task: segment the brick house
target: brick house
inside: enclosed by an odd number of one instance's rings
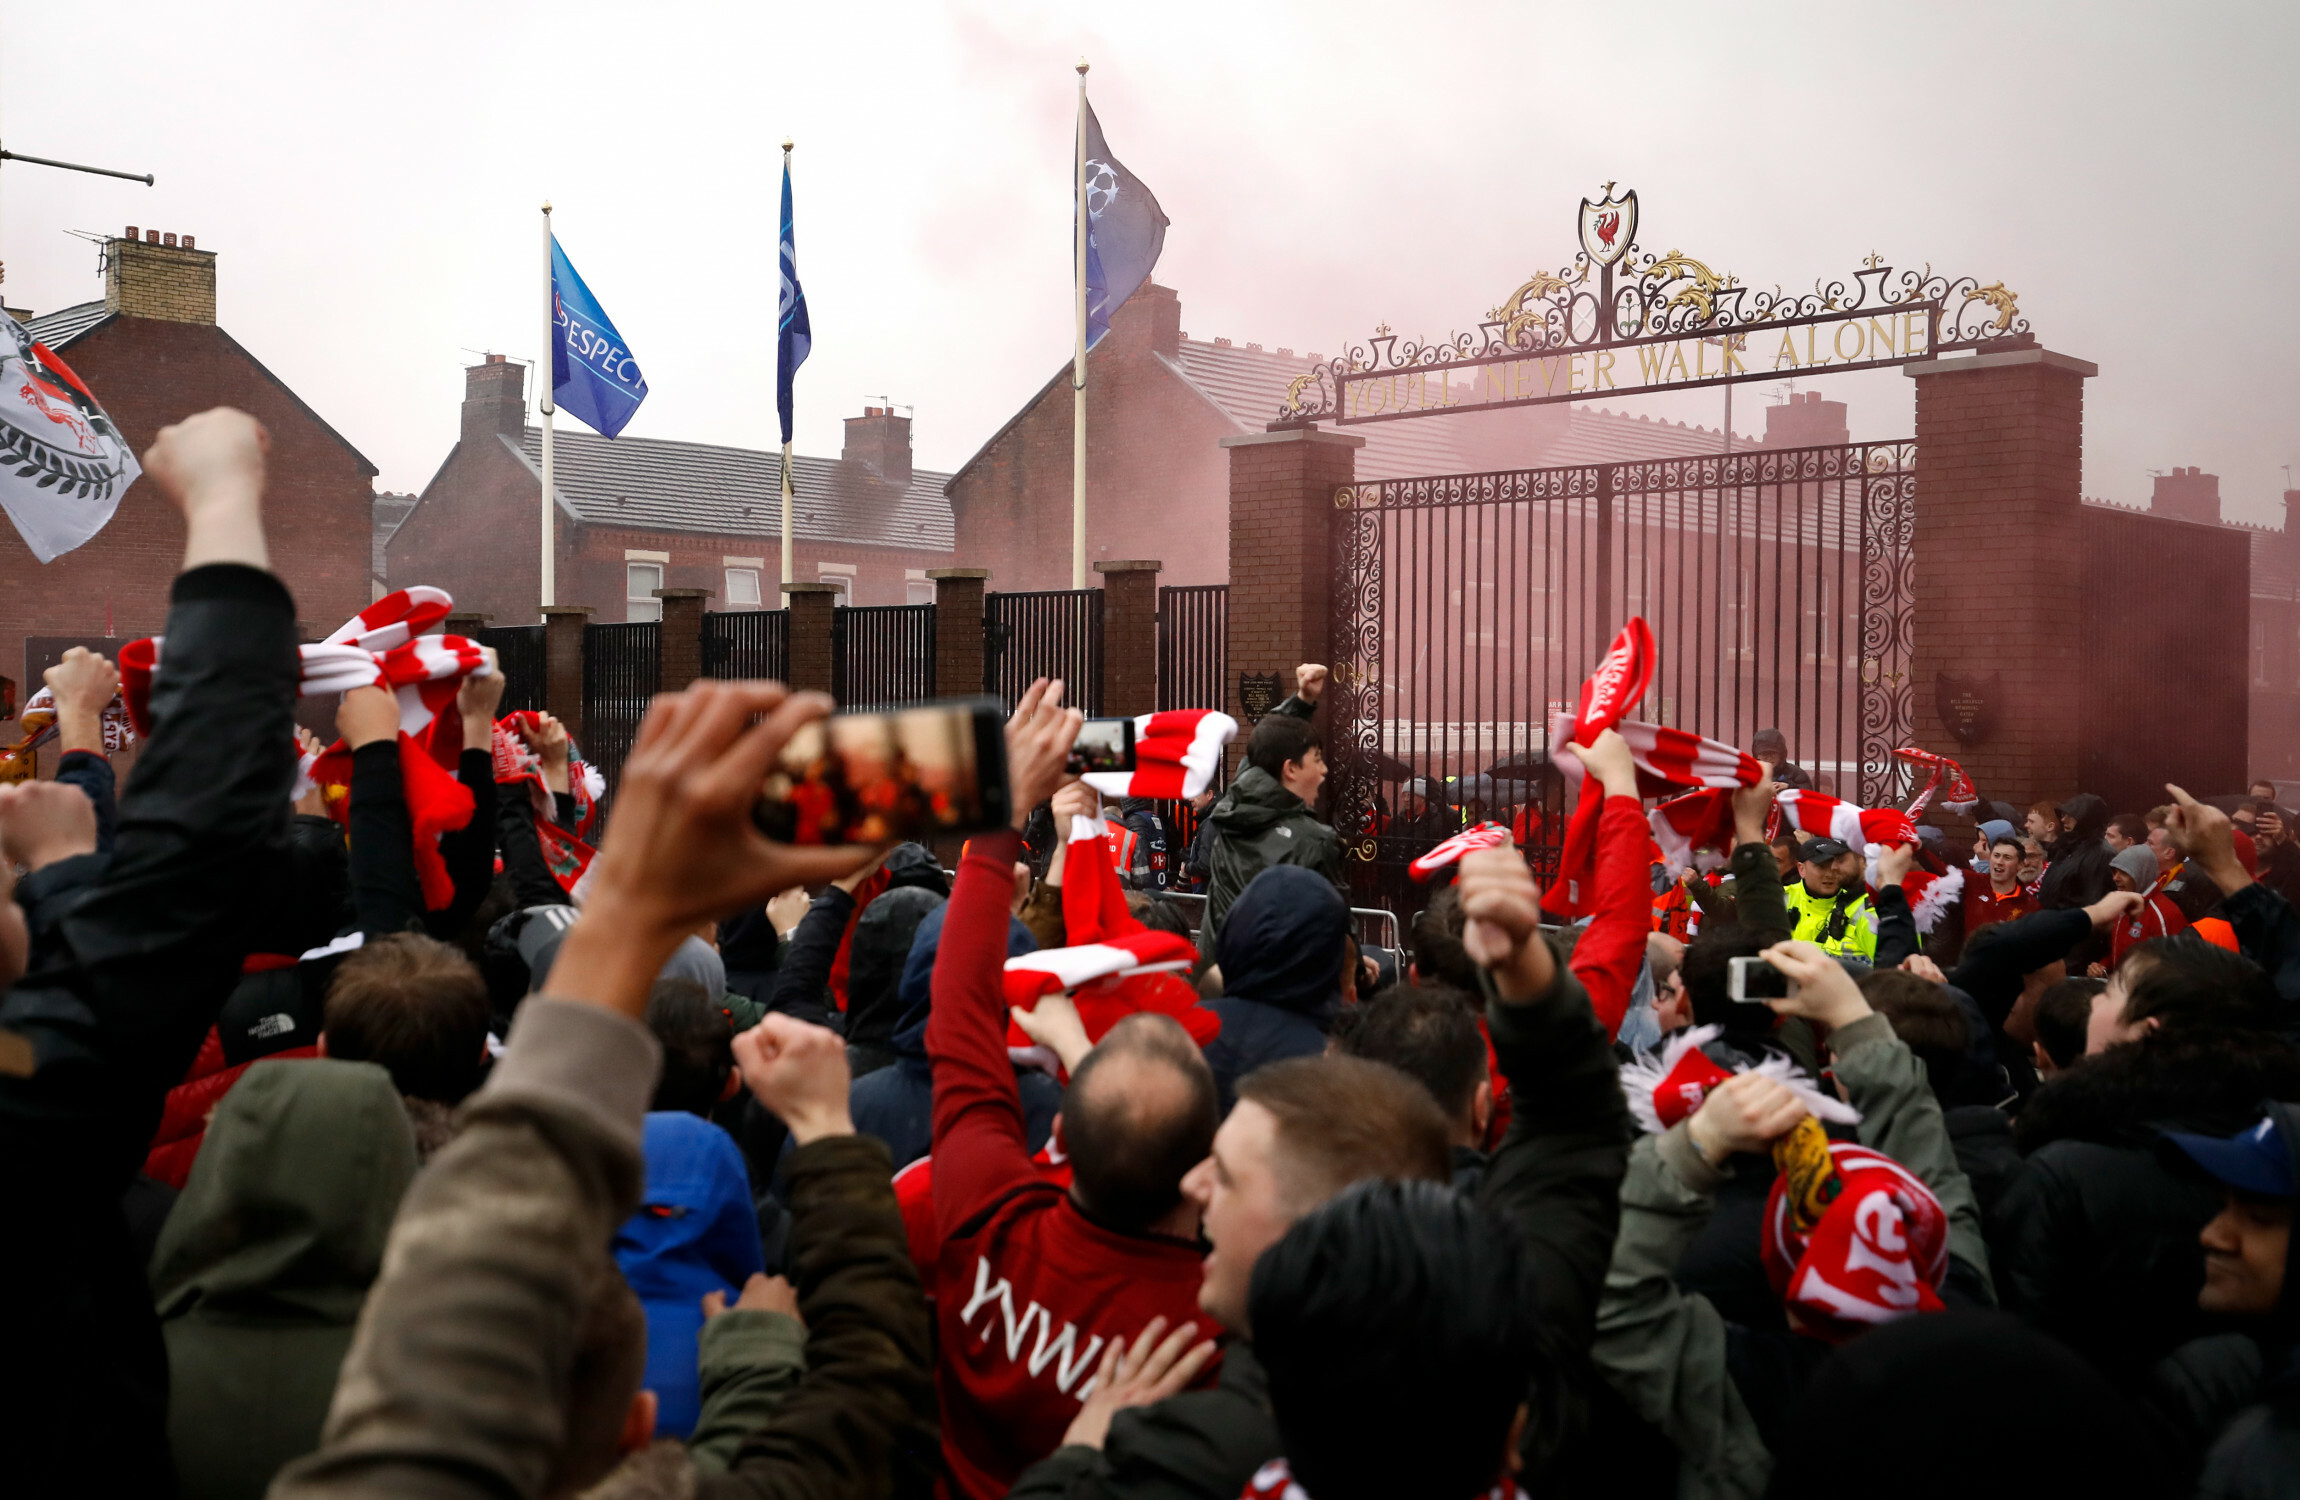
[[[1195,341],[1182,331],[1178,293],[1147,282],[1119,309],[1103,342],[1089,355],[1087,521],[1088,559],[1160,559],[1163,584],[1208,584],[1228,581],[1230,465],[1219,439],[1266,430],[1294,380],[1324,357],[1222,338]],[[1069,587],[1073,475],[1071,365],[1068,361],[952,476],[947,487],[962,563],[991,569],[993,589],[1024,590]],[[1366,443],[1356,454],[1355,476],[1376,479],[1712,453],[1724,447],[1722,431],[1563,404],[1350,427]],[[1843,404],[1812,395],[1767,409],[1766,447],[1846,442]]]
[[[612,440],[562,426],[555,434],[555,572],[558,603],[589,606],[600,623],[658,618],[658,587],[709,589],[712,609],[754,609],[780,606],[780,453],[628,436]],[[541,432],[526,425],[523,366],[491,354],[468,370],[460,439],[386,543],[389,585],[433,584],[453,593],[459,609],[489,614],[497,625],[533,623],[540,594]],[[912,468],[909,418],[875,406],[846,420],[844,449],[837,459],[793,455],[795,581],[839,583],[849,604],[931,603],[927,569],[951,566],[953,538],[942,474]]]
[[[161,427],[220,404],[244,409],[265,424],[271,439],[265,521],[272,566],[294,592],[304,639],[319,639],[369,602],[373,464],[217,323],[217,252],[197,248],[193,237],[131,228],[103,245],[104,297],[26,320],[32,336],[60,355],[97,395],[136,452],[149,447]],[[72,644],[106,645],[155,633],[164,626],[170,583],[182,562],[182,520],[148,479],[128,489],[110,523],[85,545],[42,567],[9,525],[0,530],[0,673],[17,678],[21,699],[39,686],[41,671]]]

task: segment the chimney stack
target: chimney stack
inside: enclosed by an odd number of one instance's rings
[[[481,364],[467,367],[466,397],[462,406],[462,442],[482,441],[493,434],[506,434],[516,442],[521,438],[527,420],[523,387],[525,368],[500,354],[487,354]]]
[[[1849,441],[1846,403],[1824,399],[1820,392],[1791,392],[1786,403],[1767,406],[1763,447],[1779,449],[1846,445]]]
[[[2203,473],[2197,466],[2176,467],[2168,473],[2155,476],[2150,509],[2152,513],[2178,519],[2217,525],[2222,519],[2217,475]]]
[[[859,465],[891,488],[907,488],[912,478],[911,418],[895,416],[890,408],[871,406],[860,416],[844,419],[843,462]]]
[[[139,239],[137,226],[128,226],[126,235],[106,241],[105,270],[105,304],[108,311],[126,316],[213,326],[216,322],[216,293],[215,252],[197,250],[195,236],[149,229]]]

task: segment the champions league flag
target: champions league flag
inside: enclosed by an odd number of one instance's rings
[[[1087,215],[1086,260],[1087,347],[1091,349],[1108,332],[1110,315],[1148,278],[1161,252],[1168,221],[1154,196],[1108,149],[1092,107],[1083,100],[1083,208]]]
[[[647,384],[630,350],[553,236],[551,240],[552,305],[554,324],[551,376],[554,402],[608,438],[614,438],[631,419],[647,395]]]
[[[792,442],[793,418],[793,383],[796,372],[811,351],[811,330],[805,297],[796,268],[791,178],[787,146],[781,198],[779,247],[780,277],[777,359],[777,406],[781,427],[781,440],[786,446]]]
[[[86,543],[109,522],[123,493],[142,473],[119,430],[78,376],[13,318],[0,313],[0,503],[33,555],[43,564]]]

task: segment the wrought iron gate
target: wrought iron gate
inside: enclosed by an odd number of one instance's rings
[[[545,626],[531,625],[480,629],[474,637],[480,645],[497,650],[499,668],[506,680],[505,693],[497,712],[507,714],[519,710],[540,711],[546,708]]]
[[[936,693],[936,605],[930,604],[834,608],[832,622],[833,696],[843,708],[870,708],[931,699]]]
[[[711,611],[703,616],[702,669],[704,676],[725,679],[788,679],[788,609],[754,611]]]
[[[645,713],[661,682],[661,623],[647,621],[585,625],[583,642],[584,720],[581,748],[588,762],[603,772],[610,806],[624,763]]]
[[[1759,728],[1781,728],[1795,762],[1841,795],[1873,806],[1901,795],[1906,778],[1889,753],[1910,732],[1914,443],[1889,442],[1371,482],[1340,488],[1333,560],[1332,818],[1349,842],[1351,874],[1361,904],[1413,904],[1405,866],[1440,836],[1481,817],[1512,823],[1537,870],[1553,870],[1564,821],[1564,786],[1549,762],[1551,718],[1571,709],[1581,682],[1625,619],[1642,614],[1655,629],[1660,665],[1638,716],[1745,746]]]
[[[1046,677],[1064,681],[1066,703],[1092,715],[1101,712],[1103,649],[1103,590],[1089,589],[989,594],[986,599],[985,691],[999,697],[1010,711],[1035,678]]]

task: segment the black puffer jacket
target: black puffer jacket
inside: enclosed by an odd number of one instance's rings
[[[2048,851],[2049,866],[2040,887],[2040,906],[2045,909],[2074,909],[2097,902],[2113,888],[2109,852],[2103,839],[2110,816],[2108,805],[2097,795],[2081,792],[2062,807],[2063,815],[2074,821],[2074,829],[2053,842]]]
[[[2183,1343],[2216,1331],[2196,1307],[2204,1273],[2198,1233],[2222,1205],[2219,1189],[2167,1156],[2157,1134],[2166,1127],[2229,1135],[2258,1120],[2262,1099],[2300,1099],[2300,1050],[2254,1033],[2191,1032],[2174,1036],[2156,1034],[2089,1059],[2036,1092],[2021,1112],[2015,1137],[2025,1156],[1988,1225],[1999,1296],[2007,1307],[2075,1348],[2127,1389],[2138,1388],[2152,1365]]]

